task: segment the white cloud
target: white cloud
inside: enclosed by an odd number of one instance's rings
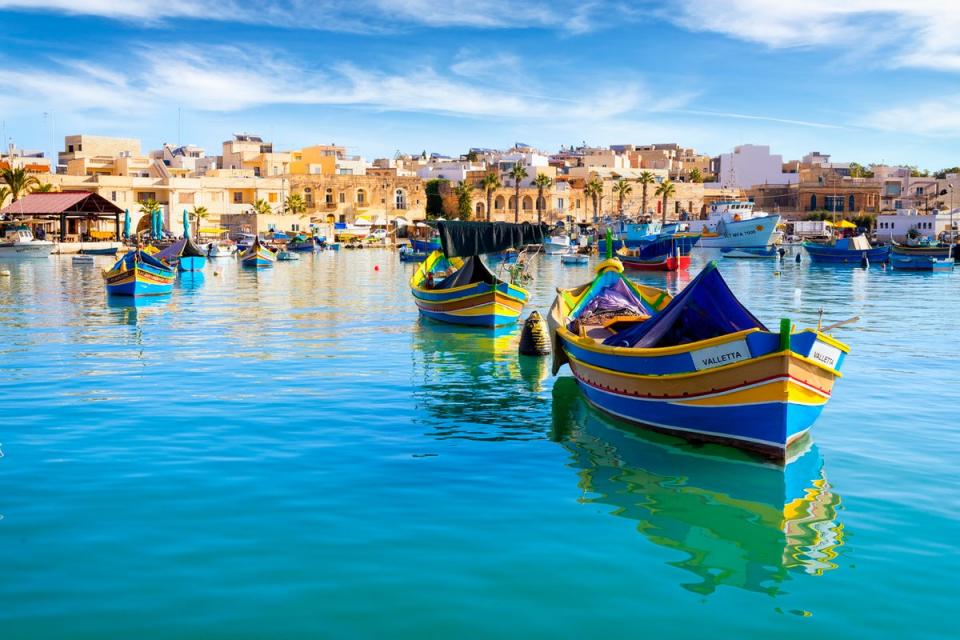
[[[704,116],[759,121],[793,125],[804,127],[831,129],[843,129],[847,127],[841,125],[817,122],[771,116],[704,110],[677,109],[679,113]]]
[[[935,100],[921,101],[876,110],[864,116],[864,123],[868,126],[891,132],[936,137],[960,137],[960,120],[957,116],[960,111],[960,94],[952,94]]]
[[[690,30],[713,32],[774,48],[803,47],[819,47],[856,52],[855,64],[937,69],[947,71],[960,71],[960,40],[955,36],[960,30],[960,3],[949,0],[785,0],[776,3],[765,0],[677,0],[676,5],[661,12],[662,17]]]
[[[414,66],[408,62],[398,71],[374,70],[343,62],[321,68],[301,67],[260,49],[255,56],[233,48],[206,48],[203,53],[188,48],[168,47],[161,52],[148,49],[128,76],[89,63],[63,62],[59,68],[24,68],[0,64],[0,69],[19,68],[16,72],[0,70],[0,95],[10,109],[50,109],[69,112],[114,112],[162,110],[173,104],[200,111],[231,112],[272,105],[335,105],[389,111],[438,113],[458,116],[536,120],[591,118],[603,119],[633,112],[642,113],[684,104],[688,98],[649,92],[639,80],[606,85],[598,79],[592,91],[549,90],[532,83],[488,87],[471,79],[440,71],[429,65]],[[513,75],[522,76],[520,68]]]
[[[351,32],[382,32],[410,26],[443,27],[464,27],[482,29],[509,29],[542,28],[582,34],[610,22],[618,15],[627,15],[628,10],[619,3],[593,0],[529,0],[519,3],[502,0],[444,0],[326,0],[319,2],[308,0],[287,0],[264,3],[243,2],[236,0],[0,0],[0,10],[59,12],[74,15],[88,15],[127,21],[135,21],[155,26],[177,19],[196,19]]]

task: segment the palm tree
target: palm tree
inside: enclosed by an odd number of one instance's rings
[[[668,198],[675,194],[676,190],[674,183],[668,179],[667,179],[658,186],[654,194],[662,197],[662,223],[666,224],[666,215]]]
[[[10,194],[12,195],[12,201],[15,202],[32,187],[39,184],[39,182],[36,177],[29,174],[22,168],[5,168],[0,171],[0,179],[8,185]]]
[[[689,178],[691,182],[696,183],[703,183],[703,175],[699,168],[693,168],[689,173]]]
[[[486,198],[486,203],[487,221],[491,221],[491,216],[492,196],[494,191],[502,186],[499,176],[493,172],[489,172],[481,179],[481,185],[485,192]]]
[[[284,206],[285,212],[297,215],[303,214],[306,210],[306,203],[302,195],[294,193],[288,196],[285,201]]]
[[[262,199],[258,199],[253,203],[251,212],[260,215],[266,215],[272,213],[272,209],[269,203]]]
[[[160,209],[160,205],[155,199],[149,199],[140,202],[139,208],[142,216],[140,224],[143,224],[143,220],[146,219],[150,222],[148,229],[151,229],[150,234],[152,237],[153,221],[152,216]],[[139,231],[136,233],[139,235]]]
[[[472,212],[472,193],[474,185],[461,180],[453,190],[457,198],[457,208],[459,220],[468,220]]]
[[[207,208],[203,206],[195,206],[193,212],[193,216],[196,222],[196,235],[198,240],[200,236],[200,229],[201,221],[206,219],[210,216]]]
[[[41,183],[37,182],[37,186],[36,186],[30,191],[33,193],[48,193],[53,192],[54,186],[50,183]]]
[[[613,192],[618,196],[618,211],[620,216],[622,216],[624,212],[624,201],[626,197],[632,193],[632,186],[626,179],[620,179],[614,184]]]
[[[544,196],[544,190],[551,187],[553,184],[553,179],[545,174],[538,173],[534,180],[534,185],[538,188],[537,211],[537,222],[539,225],[542,221],[542,210],[545,203]]]
[[[648,185],[655,183],[655,175],[649,171],[642,171],[637,181],[642,185],[642,208],[641,215],[646,215],[647,211],[648,195]]]
[[[603,183],[598,178],[594,177],[591,181],[586,184],[584,190],[584,194],[592,200],[594,212],[594,220],[599,219],[599,204],[603,191]]]
[[[10,194],[10,189],[5,186],[0,186],[0,208],[2,208],[6,200]]]
[[[508,173],[508,176],[514,181],[515,193],[515,223],[519,222],[520,201],[519,197],[520,189],[520,182],[528,176],[528,173],[525,167],[524,167],[518,163],[512,167]]]

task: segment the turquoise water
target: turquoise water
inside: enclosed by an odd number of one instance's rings
[[[71,265],[70,259],[0,264],[11,276],[0,278],[0,542],[0,627],[3,638],[526,637],[737,637],[770,632],[778,637],[952,637],[958,589],[960,394],[956,347],[960,274],[914,274],[772,262],[724,261],[721,270],[738,296],[769,326],[783,316],[813,325],[822,306],[826,323],[860,315],[860,322],[835,332],[853,348],[833,398],[813,431],[814,446],[784,472],[717,449],[633,431],[586,408],[570,379],[549,377],[548,361],[516,356],[517,330],[492,333],[420,322],[405,283],[413,267],[396,263],[395,253],[372,251],[319,254],[262,272],[242,271],[230,260],[208,267],[204,278],[181,281],[171,296],[135,306],[106,300],[98,269]],[[536,259],[531,307],[547,311],[555,288],[589,279],[590,267],[563,267],[556,258]],[[636,276],[676,290],[704,264],[698,256],[689,274]],[[800,494],[784,522],[784,503]]]

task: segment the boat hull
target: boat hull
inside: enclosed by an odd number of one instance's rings
[[[241,263],[243,267],[260,268],[272,267],[276,259],[276,254],[269,250],[257,244],[250,248],[241,255]]]
[[[791,443],[804,436],[819,416],[830,397],[836,375],[791,351],[783,351],[729,366],[675,375],[649,375],[633,374],[600,366],[589,353],[561,339],[571,369],[587,399],[600,410],[640,426],[681,435],[689,439],[718,442],[754,451],[766,457],[782,462]]]
[[[724,223],[722,230],[716,235],[708,236],[704,235],[699,242],[699,246],[706,248],[724,248],[761,247],[773,244],[774,235],[781,216],[774,215]]]
[[[144,296],[168,294],[172,291],[175,274],[172,269],[166,270],[157,269],[149,266],[142,266],[138,265],[121,272],[111,272],[105,275],[107,295],[124,296]]]
[[[748,248],[731,248],[721,250],[723,258],[729,258],[756,259],[774,258],[778,255],[775,247],[762,247]]]
[[[55,246],[52,242],[38,241],[33,241],[28,243],[0,244],[0,259],[19,259],[46,258],[51,254]]]
[[[561,256],[561,264],[578,265],[587,264],[589,260],[588,256],[584,254],[567,254]]]
[[[178,262],[178,270],[181,272],[187,272],[202,271],[206,265],[206,257],[200,256],[181,256]]]
[[[680,269],[688,269],[690,262],[690,256],[679,256],[673,255],[648,260],[646,259],[637,259],[621,255],[620,259],[625,267],[633,270],[648,271],[676,271]]]
[[[520,315],[528,297],[526,291],[503,282],[494,287],[485,283],[478,283],[461,289],[445,291],[441,290],[431,291],[414,289],[414,300],[422,316],[445,323],[473,326],[494,327],[515,324]]]
[[[874,247],[868,250],[844,249],[838,249],[826,246],[815,246],[805,242],[804,247],[813,262],[826,263],[859,265],[865,255],[870,262],[880,263],[884,262],[890,257],[890,246]]]
[[[415,239],[411,239],[410,241],[414,251],[428,254],[434,251],[441,250],[441,242],[438,240],[430,240],[428,241]]]

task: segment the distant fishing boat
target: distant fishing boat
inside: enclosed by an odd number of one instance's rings
[[[20,224],[16,224],[6,229],[3,237],[0,241],[0,258],[47,258],[53,250],[55,245],[50,241],[36,239],[28,226]]]
[[[415,251],[410,245],[403,245],[398,252],[400,262],[421,262],[425,260],[429,254],[422,252]]]
[[[855,264],[859,265],[865,257],[870,263],[879,263],[884,262],[888,259],[890,252],[890,246],[873,247],[864,235],[860,235],[850,238],[842,238],[826,243],[807,241],[802,244],[804,248],[810,256],[813,262]]]
[[[626,268],[645,271],[675,271],[688,268],[690,263],[690,256],[682,254],[680,248],[669,238],[663,239],[633,248],[623,247],[617,252],[617,256]]]
[[[254,267],[258,268],[271,267],[277,258],[276,253],[261,244],[259,238],[255,237],[252,242],[251,246],[240,255],[241,264],[245,267]]]
[[[589,260],[588,256],[585,254],[581,254],[574,251],[569,251],[561,255],[561,263],[568,265],[579,265],[588,264]]]
[[[771,246],[769,247],[757,247],[727,248],[721,249],[721,255],[725,258],[742,258],[746,259],[769,258],[775,258],[778,254],[776,247]]]
[[[428,254],[441,249],[441,243],[439,237],[433,237],[427,240],[416,238],[411,238],[410,241],[412,247],[415,252]]]
[[[571,245],[571,240],[569,236],[562,234],[556,234],[548,237],[543,244],[544,252],[548,255],[559,255],[564,253],[570,249]]]
[[[189,236],[177,241],[153,255],[157,258],[171,265],[176,266],[180,272],[202,271],[206,265],[207,254],[201,247],[197,246]]]
[[[526,224],[451,222],[438,222],[444,250],[432,252],[411,277],[410,286],[415,302],[422,316],[447,323],[489,327],[495,327],[515,323],[530,296],[527,290],[513,283],[502,281],[489,271],[479,255],[500,253],[509,248],[542,243],[544,227]]]
[[[910,246],[895,244],[890,249],[890,262],[894,268],[904,270],[931,271],[947,271],[952,269],[954,265],[953,245],[948,244],[942,245],[932,245]]]
[[[114,246],[103,248],[83,248],[82,245],[77,254],[86,255],[115,255],[119,250],[119,246]]]
[[[312,237],[307,237],[301,234],[299,234],[287,243],[286,249],[289,251],[304,252],[308,252],[316,250],[318,247],[316,240]]]
[[[588,401],[604,411],[637,424],[699,440],[715,441],[753,450],[782,463],[786,459],[788,446],[805,435],[828,401],[849,347],[818,330],[809,329],[794,333],[788,320],[781,321],[780,332],[770,331],[735,298],[712,261],[675,299],[661,289],[639,285],[624,277],[621,260],[610,258],[598,265],[596,279],[579,287],[559,290],[548,319],[554,342],[554,373],[568,363]]]
[[[116,262],[110,270],[103,273],[108,295],[138,296],[167,294],[172,291],[176,271],[173,267],[140,249],[135,249],[128,252]]]
[[[237,251],[237,247],[235,244],[220,242],[212,242],[207,247],[207,256],[212,259],[221,258],[227,258],[234,257]]]
[[[299,254],[288,250],[280,250],[277,254],[277,261],[296,261],[300,260]]]

